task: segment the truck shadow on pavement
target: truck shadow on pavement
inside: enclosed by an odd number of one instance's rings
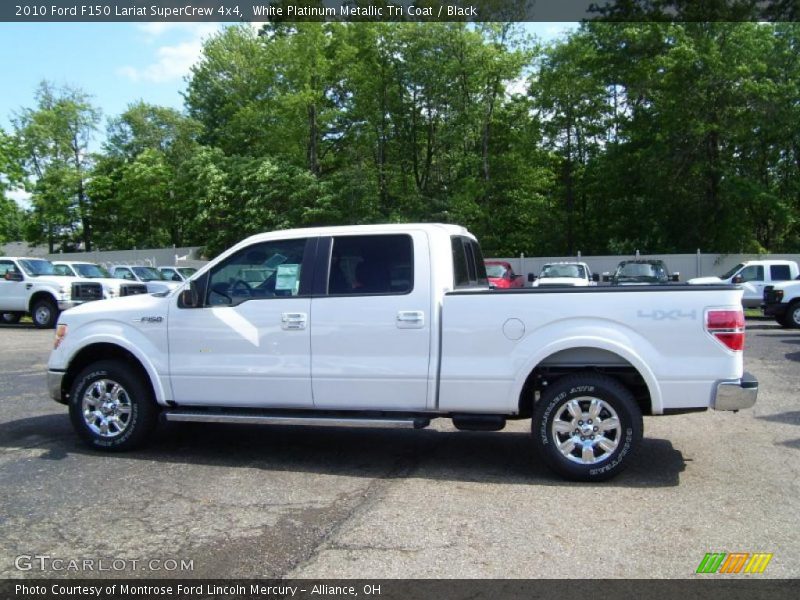
[[[611,486],[639,488],[677,486],[686,465],[683,455],[668,440],[645,438],[639,452],[627,470],[611,481],[597,484],[574,483],[559,479],[533,457],[529,433],[516,431],[490,432],[439,431],[431,429],[413,431],[407,430],[346,429],[279,426],[256,426],[189,423],[160,425],[149,444],[132,452],[112,454],[95,451],[82,444],[73,432],[67,414],[53,414],[0,423],[0,450],[43,450],[39,460],[60,460],[77,457],[79,462],[64,467],[64,476],[69,476],[69,469],[93,469],[92,463],[117,459],[121,462],[115,469],[124,469],[130,459],[157,463],[248,468],[280,472],[305,472],[311,475],[331,475],[372,478],[418,478],[434,480],[524,485],[569,486]]]

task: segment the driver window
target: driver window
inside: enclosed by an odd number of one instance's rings
[[[247,300],[280,297],[290,297],[299,295],[301,270],[306,238],[265,242],[250,246],[236,253],[215,267],[211,272],[206,300],[206,306],[235,306]]]
[[[744,269],[740,272],[743,282],[756,281],[761,281],[764,279],[763,270],[763,266],[750,265]]]
[[[72,275],[70,271],[68,266],[64,265],[54,265],[54,275],[61,276],[70,276]]]

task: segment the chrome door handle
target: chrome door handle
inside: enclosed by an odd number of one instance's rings
[[[420,328],[424,327],[425,320],[423,311],[398,311],[396,319],[398,329],[399,328]]]
[[[285,330],[301,330],[306,328],[307,316],[305,313],[282,313],[281,317],[282,327]]]

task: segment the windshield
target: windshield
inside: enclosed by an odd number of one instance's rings
[[[109,272],[101,266],[87,263],[88,264],[75,264],[74,267],[80,276],[86,278],[112,278]]]
[[[186,267],[182,267],[177,269],[181,275],[182,274],[185,278],[190,278],[193,274],[197,272],[197,268]]]
[[[733,277],[734,274],[741,269],[744,265],[743,263],[740,263],[724,274],[720,276],[720,279],[724,280]]]
[[[27,259],[21,260],[19,262],[25,272],[30,276],[50,275],[54,275],[54,266],[49,261],[40,259]]]
[[[144,282],[151,281],[157,281],[165,279],[160,272],[153,268],[149,267],[143,267],[137,266],[131,268],[137,276]]]
[[[615,278],[620,281],[632,281],[646,283],[655,283],[663,281],[667,281],[668,277],[664,266],[660,264],[630,262],[621,264],[617,269],[615,274]]]
[[[487,264],[486,267],[487,276],[491,278],[503,278],[506,272],[506,268],[502,265],[496,264]]]
[[[562,265],[546,265],[541,273],[540,278],[586,278],[585,270],[582,265],[575,265],[566,264]]]

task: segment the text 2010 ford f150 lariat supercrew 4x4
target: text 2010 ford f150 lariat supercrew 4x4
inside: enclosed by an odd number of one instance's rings
[[[663,415],[707,409],[736,410],[753,406],[758,382],[743,371],[744,322],[740,289],[733,286],[659,286],[489,290],[479,244],[468,231],[458,226],[429,224],[343,227],[280,231],[253,236],[222,254],[176,291],[96,302],[67,311],[59,321],[47,379],[53,398],[68,405],[74,429],[92,446],[112,450],[128,450],[144,440],[160,416],[169,421],[396,427],[425,428],[436,417],[451,418],[458,429],[500,430],[508,419],[532,418],[533,447],[550,468],[571,479],[600,480],[613,476],[627,464],[642,440],[642,415]]]

